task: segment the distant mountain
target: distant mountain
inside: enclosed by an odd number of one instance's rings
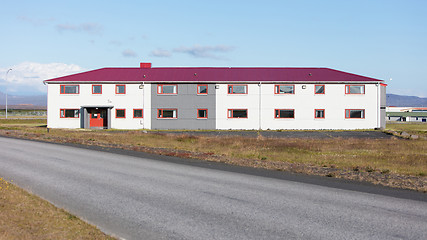
[[[42,95],[26,96],[22,96],[12,95],[8,94],[8,106],[17,105],[30,105],[46,107],[47,105],[47,95]],[[5,93],[0,92],[0,104],[1,108],[4,108],[6,97]]]
[[[422,98],[414,96],[407,96],[392,94],[387,94],[387,98],[386,102],[387,106],[406,107],[427,107],[427,98]]]

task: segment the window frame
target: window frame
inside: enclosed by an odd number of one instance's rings
[[[274,109],[274,118],[277,119],[295,119],[295,109]],[[280,112],[279,112],[278,116],[279,115],[279,117],[277,117],[276,112],[276,111],[281,111],[282,110],[289,111],[293,111],[293,117],[280,117]]]
[[[115,113],[115,118],[126,118],[126,109],[114,109],[116,110]],[[118,117],[117,114],[118,111],[120,111],[123,110],[124,112],[124,116],[122,117]]]
[[[115,94],[126,94],[126,84],[116,84],[115,87]],[[124,92],[123,93],[119,93],[118,91],[118,87],[120,86],[123,86],[124,88]]]
[[[314,94],[317,95],[324,95],[326,91],[326,89],[325,84],[316,84],[314,88]],[[319,86],[323,86],[323,93],[317,93],[316,88]]]
[[[133,109],[133,118],[144,118],[144,112],[142,108],[140,108],[136,109]],[[135,117],[135,111],[137,110],[137,111],[141,110],[141,117]]]
[[[314,118],[317,119],[325,119],[325,114],[326,116],[325,112],[325,109],[314,109]],[[323,111],[323,117],[317,117],[317,111]]]
[[[157,119],[177,119],[178,117],[178,109],[174,108],[158,108],[157,111]],[[163,117],[165,115],[163,113],[165,110],[170,110],[175,111],[175,117]],[[161,113],[162,117],[161,117],[159,117],[159,111],[163,112]]]
[[[67,118],[67,119],[71,118],[72,119],[79,118],[80,116],[80,109],[70,108],[62,108],[64,109],[60,109],[60,118]],[[77,117],[66,117],[65,114],[66,116],[65,111],[67,110],[71,110],[75,111],[77,110],[78,112]],[[62,115],[62,111],[64,111],[64,117]]]
[[[208,109],[197,109],[197,119],[208,119]],[[200,111],[202,110],[206,111],[206,117],[200,117],[199,112]]]
[[[177,95],[178,93],[178,84],[157,84],[157,94],[164,95]],[[163,87],[165,86],[175,86],[176,90],[175,88],[176,92],[174,93],[164,93],[163,90],[164,92]]]
[[[227,93],[230,95],[247,95],[248,93],[248,85],[246,84],[228,84],[227,89]],[[233,93],[233,90],[234,86],[244,86],[245,88],[245,93]],[[231,93],[230,90],[230,86],[231,88]]]
[[[76,95],[80,93],[80,88],[79,84],[61,84],[60,87],[60,92],[61,96],[63,94],[67,95],[71,94],[72,95]],[[66,87],[68,86],[73,86],[77,87],[77,93],[65,93],[65,86]],[[64,90],[63,88],[64,86]],[[64,91],[62,91],[63,89]]]
[[[198,84],[197,87],[197,95],[207,95],[208,93],[208,88],[209,90],[208,85],[209,84]],[[199,90],[200,85],[201,86],[206,86],[206,93],[201,93]]]
[[[230,119],[248,119],[248,109],[227,109],[227,118]],[[245,110],[246,112],[246,117],[233,117],[234,114],[232,113],[237,110]],[[230,116],[229,112],[230,113],[231,110],[231,116]]]
[[[345,109],[345,119],[365,119],[366,116],[364,115],[366,114],[365,109]],[[360,118],[352,118],[351,115],[351,111],[362,111],[363,116]]]
[[[365,91],[366,89],[364,84],[347,84],[349,85],[345,85],[345,94],[348,95],[364,95],[365,93]],[[355,87],[353,86],[358,86],[363,87],[363,93],[351,93],[350,89],[352,89],[349,87]]]
[[[102,94],[102,85],[100,84],[92,84],[92,94]],[[95,93],[94,91],[94,87],[97,86],[101,87],[101,92],[99,93]]]
[[[275,84],[274,87],[274,94],[278,95],[291,94],[295,94],[295,85],[293,84]],[[292,93],[280,93],[280,86],[292,86]]]

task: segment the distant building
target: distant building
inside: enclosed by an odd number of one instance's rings
[[[372,129],[385,127],[386,86],[382,80],[357,75],[327,68],[262,68],[258,67],[238,68],[181,67],[163,68],[152,68],[150,63],[141,63],[140,68],[104,68],[44,81],[48,86],[48,128],[105,128],[128,129],[293,129]]]
[[[394,107],[390,106],[392,107],[387,107],[386,110],[387,121],[393,121],[412,122],[427,122],[427,108],[411,107]]]

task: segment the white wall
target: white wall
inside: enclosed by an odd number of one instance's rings
[[[144,108],[144,118],[133,118],[133,109],[143,109],[144,105],[144,93],[145,89],[139,89],[139,84],[126,84],[126,94],[115,94],[115,84],[102,84],[102,94],[92,94],[92,84],[79,84],[80,88],[80,94],[60,94],[60,84],[49,83],[48,86],[48,127],[53,128],[80,128],[80,118],[60,118],[60,109],[68,108],[69,109],[79,109],[83,106],[97,106],[101,107],[106,106],[114,106],[111,110],[111,128],[122,129],[139,129],[144,127],[144,120],[147,115]],[[126,109],[126,118],[116,118],[116,109]]]
[[[219,88],[216,91],[216,129],[259,129],[259,88],[257,84],[248,84],[248,94],[228,94],[228,84],[218,84]],[[248,118],[246,119],[241,118],[237,119],[228,118],[228,109],[248,109]]]
[[[220,88],[217,91],[217,128],[220,129],[279,129],[370,129],[379,127],[378,118],[378,103],[377,99],[378,93],[376,84],[365,84],[365,94],[345,94],[345,84],[325,84],[325,94],[315,94],[314,91],[315,84],[299,84],[295,84],[295,94],[274,94],[274,88],[275,84],[261,84],[260,87],[256,84],[248,84],[248,95],[227,95],[227,84],[220,84]],[[249,117],[246,119],[227,119],[227,108],[247,108]],[[274,109],[295,109],[295,119],[274,119]],[[345,109],[365,109],[365,119],[345,119]],[[325,109],[325,119],[314,119],[314,109]],[[261,89],[261,116],[259,115],[259,88]],[[259,125],[259,120],[261,118],[261,128]],[[305,85],[305,90],[301,87]]]

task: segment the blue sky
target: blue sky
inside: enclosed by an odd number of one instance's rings
[[[0,28],[0,91],[17,95],[42,94],[47,91],[41,82],[46,79],[104,67],[138,67],[140,62],[151,62],[153,67],[174,66],[242,66],[327,67],[385,80],[388,85],[387,93],[427,97],[427,37],[427,1],[421,0],[395,1],[391,0],[383,1],[341,1],[269,1],[230,1],[185,1],[125,1],[43,1],[5,1],[1,3]],[[9,68],[14,69],[8,74],[6,82],[6,73]]]

